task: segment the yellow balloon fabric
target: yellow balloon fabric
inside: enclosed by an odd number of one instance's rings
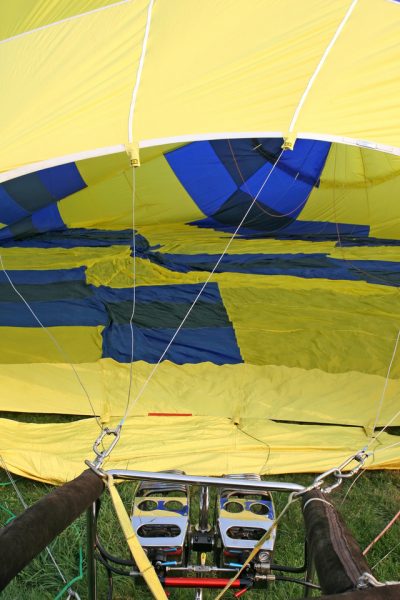
[[[250,7],[239,0],[213,1],[150,0],[49,2],[3,3],[1,10],[0,74],[6,91],[1,100],[0,123],[3,141],[0,153],[0,168],[8,179],[26,171],[117,151],[133,141],[142,146],[216,138],[292,136],[367,145],[399,154],[400,138],[397,101],[400,91],[397,42],[400,30],[400,12],[397,4],[388,0],[333,0],[327,5],[316,0],[271,2],[255,0]]]
[[[212,221],[199,191],[212,180],[205,197],[209,203],[222,180],[221,161],[229,168],[229,146],[222,140],[211,147],[223,157],[210,162],[210,142],[152,148],[142,151],[142,166],[135,171],[136,291],[133,376],[129,412],[120,443],[109,460],[109,466],[160,470],[178,467],[193,473],[220,473],[254,471],[265,474],[324,470],[370,442],[374,428],[398,424],[399,364],[395,358],[388,374],[399,323],[397,275],[400,256],[396,193],[399,187],[400,159],[380,152],[341,145],[308,145],[301,151],[302,169],[307,156],[327,155],[316,186],[289,173],[297,154],[289,153],[275,184],[272,175],[261,203],[262,218],[239,231],[193,312],[191,323],[180,332],[168,355],[151,375],[155,365],[233,233],[214,206]],[[2,231],[7,243],[1,251],[3,265],[15,286],[42,318],[48,332],[41,328],[3,277],[0,359],[0,383],[7,392],[1,401],[1,410],[79,415],[90,417],[73,423],[42,424],[3,421],[0,451],[12,470],[37,479],[59,483],[80,473],[98,431],[93,409],[104,425],[115,426],[124,415],[128,400],[131,337],[128,323],[132,308],[133,265],[132,248],[132,171],[125,153],[78,162],[64,174],[58,166],[51,172],[59,184],[78,172],[85,184],[56,203],[64,230],[57,232],[51,219],[47,231],[24,230],[19,222],[20,241],[14,237],[16,225],[5,225]],[[399,468],[396,434],[381,434],[371,467]],[[282,229],[282,214],[272,211],[272,202],[298,204],[296,185],[312,190]],[[254,142],[232,141],[239,166],[249,168]],[[54,203],[33,213],[29,227],[45,227]],[[263,157],[257,157],[256,168],[267,169],[272,165]],[[265,227],[273,213],[273,228],[263,233],[250,227]],[[282,196],[286,175],[290,193]],[[20,188],[6,187],[9,193],[20,194]],[[14,316],[6,316],[11,302]]]
[[[67,423],[24,423],[1,419],[0,453],[12,471],[43,481],[62,483],[82,471],[99,430],[93,412],[104,426],[115,426],[126,416],[121,438],[107,466],[148,470],[181,469],[191,473],[216,474],[240,472],[275,473],[321,471],[334,466],[369,443],[375,449],[369,468],[398,468],[399,387],[400,181],[399,67],[400,3],[387,0],[316,0],[242,3],[237,0],[117,0],[18,0],[0,7],[0,74],[4,89],[0,102],[0,357],[1,411],[76,415],[82,419]],[[131,168],[139,147],[140,168]],[[373,442],[378,429],[390,426]]]

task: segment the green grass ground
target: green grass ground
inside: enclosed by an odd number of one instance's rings
[[[333,492],[330,498],[337,506],[362,549],[366,547],[394,516],[400,508],[400,471],[365,471],[349,491],[351,481],[345,481],[341,487]],[[2,600],[55,600],[64,586],[47,553],[43,551],[0,595]],[[58,537],[51,545],[51,550],[67,580],[71,580],[79,575],[80,550],[83,556],[83,576],[73,586],[83,600],[87,599],[86,584],[86,518],[83,514],[79,519]],[[274,560],[280,564],[300,564],[302,560],[304,537],[303,521],[299,503],[295,503],[279,525]],[[400,580],[400,519],[368,553],[368,561],[379,580]],[[130,558],[108,495],[103,493],[101,515],[99,522],[99,533],[105,547],[113,554]],[[12,514],[19,514],[23,509],[15,491],[11,485],[5,472],[0,470],[0,491],[0,525],[4,525]],[[262,591],[245,593],[247,600],[259,600],[266,597],[270,600],[288,600],[302,597],[304,587],[278,581],[268,592]],[[129,578],[114,576],[114,600],[151,600],[151,596],[143,586],[134,586]],[[16,483],[27,505],[31,505],[52,490],[51,486],[26,479],[15,477]],[[58,415],[37,415],[2,412],[2,417],[32,422],[59,422],[75,420],[83,417]],[[107,576],[101,565],[98,571],[98,600],[107,600]],[[292,481],[305,485],[310,483],[315,477],[311,474],[270,477],[282,481]],[[128,510],[135,490],[134,484],[126,483],[118,487]],[[194,598],[194,591],[171,590],[171,600],[188,600]],[[277,511],[282,510],[287,498],[286,494],[275,494],[274,498]],[[215,598],[217,592],[204,592],[204,600]],[[400,428],[392,428],[391,433],[400,435]],[[67,598],[66,592],[61,598]],[[227,598],[234,596],[228,593]]]
[[[343,502],[344,497],[349,486],[348,482],[330,496],[341,510],[348,525],[363,549],[375,537],[398,511],[400,503],[400,472],[364,472]],[[59,576],[46,553],[42,553],[6,589],[0,597],[5,600],[44,600],[56,598],[63,586]],[[86,529],[85,517],[83,516],[51,544],[52,551],[66,577],[71,579],[79,574],[79,549],[83,548],[83,578],[73,586],[83,599],[87,598],[86,587],[85,539]],[[280,564],[300,564],[302,556],[304,532],[300,509],[297,503],[290,510],[278,529],[275,559]],[[377,565],[373,572],[379,580],[400,580],[400,546],[396,546],[400,539],[400,524],[398,521],[367,555],[371,566]],[[105,544],[112,552],[128,558],[127,550],[120,534],[119,528],[108,497],[104,494],[100,523],[100,534]],[[266,596],[271,600],[285,600],[302,597],[302,587],[277,581],[267,594],[261,591],[246,594],[247,600],[255,600]],[[1,485],[0,490],[0,520],[3,525],[12,513],[18,514],[23,509],[11,485]],[[114,577],[114,599],[123,600],[132,598],[145,600],[152,598],[143,587],[135,587],[128,578]],[[51,486],[16,477],[18,487],[27,503],[31,504],[51,490]],[[105,572],[99,567],[99,600],[107,598],[107,585]],[[281,480],[292,480],[304,484],[312,481],[312,475],[288,475],[275,478]],[[123,485],[121,490],[126,506],[130,505],[134,488],[130,483]],[[187,600],[195,595],[191,591],[171,591],[171,600]],[[284,506],[285,496],[275,495],[275,500],[278,510]],[[217,596],[214,592],[205,594],[205,600]],[[8,483],[6,474],[1,472],[1,482]],[[389,556],[382,560],[390,552]]]

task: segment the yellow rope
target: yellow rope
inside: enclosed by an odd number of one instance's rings
[[[110,475],[107,480],[107,484],[113,504],[123,532],[136,565],[146,582],[150,591],[156,600],[167,600],[167,596],[156,573],[154,568],[143,549],[133,529],[131,521],[123,504],[120,496],[115,486],[113,478]]]

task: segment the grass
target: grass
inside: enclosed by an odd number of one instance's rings
[[[370,472],[363,473],[341,506],[341,511],[346,521],[362,548],[366,547],[398,511],[400,503],[400,472]],[[64,586],[47,554],[43,552],[8,586],[1,596],[2,600],[53,600]],[[69,581],[79,574],[79,549],[83,548],[85,560],[85,541],[86,527],[85,516],[82,516],[51,544],[51,549],[61,569]],[[278,528],[275,561],[281,564],[301,564],[304,532],[301,514],[298,503],[291,508]],[[395,548],[387,558],[378,562],[399,543],[400,523],[397,522],[381,540],[373,547],[368,555],[368,560],[371,566],[379,562],[374,571],[379,580],[399,580],[400,546]],[[107,548],[112,552],[128,558],[128,553],[108,497],[104,494],[99,525],[100,536]],[[150,600],[150,594],[141,586],[134,587],[130,579],[116,576],[114,582],[114,600],[136,599]],[[17,514],[23,509],[11,485],[0,486],[0,519],[3,524],[9,517],[10,512]],[[17,477],[17,485],[28,505],[33,503],[51,490],[50,486]],[[302,587],[278,581],[266,596],[271,600],[286,600],[302,597]],[[98,581],[99,589],[99,600],[107,599],[107,582],[105,572],[99,567]],[[134,489],[132,484],[126,483],[119,487],[126,506],[130,506]],[[346,483],[331,495],[337,506],[341,505],[350,483]],[[83,579],[73,586],[84,600],[86,596],[86,568],[84,559]],[[312,475],[285,476],[275,477],[280,480],[292,480],[304,484],[312,481]],[[193,591],[171,591],[171,599],[188,600],[194,596]],[[265,591],[246,593],[247,600],[254,600],[265,597]],[[286,496],[275,494],[275,501],[278,511],[283,507]],[[205,599],[215,598],[216,592],[204,594]],[[7,483],[7,477],[3,471],[1,481]]]
[[[348,493],[351,481],[345,481],[341,487],[333,492],[330,498],[337,506],[361,548],[365,548],[385,526],[398,511],[400,504],[400,471],[367,471],[362,475]],[[1,600],[54,600],[64,585],[46,551],[39,556],[18,575],[1,594]],[[83,600],[87,599],[86,562],[86,517],[82,515],[49,546],[67,581],[79,576],[80,549],[83,553],[83,578],[74,584],[73,588]],[[301,564],[303,555],[304,527],[299,503],[295,503],[279,525],[274,560],[280,564]],[[368,561],[372,568],[377,563],[374,573],[380,581],[400,579],[400,545],[396,547],[400,540],[400,519],[368,553]],[[130,557],[109,497],[104,492],[99,523],[99,534],[104,546],[113,554],[126,558]],[[6,473],[0,469],[0,489],[0,526],[5,524],[12,514],[19,514],[23,509],[14,489],[9,483]],[[270,600],[288,600],[302,597],[305,589],[301,586],[277,581],[268,591],[246,592],[246,600],[260,600],[266,597]],[[114,576],[114,600],[151,600],[152,596],[143,586],[135,585],[126,577]],[[17,486],[27,505],[31,505],[52,490],[52,486],[16,477]],[[1,411],[1,417],[30,422],[69,422],[83,417],[71,415],[36,415]],[[103,600],[107,599],[107,578],[104,568],[98,567],[98,599]],[[306,485],[314,479],[312,474],[302,475],[296,474],[268,478],[283,481],[292,481]],[[118,487],[128,511],[131,505],[135,484],[125,483]],[[188,590],[171,590],[171,600],[192,600],[195,592]],[[286,494],[273,494],[277,512],[284,507],[287,498]],[[204,600],[210,600],[216,596],[215,592],[204,592]],[[391,428],[390,434],[400,435],[400,427]],[[194,506],[192,522],[196,516],[196,502],[192,502]],[[226,597],[234,597],[228,593]]]

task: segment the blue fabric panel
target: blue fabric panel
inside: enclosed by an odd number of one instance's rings
[[[338,230],[340,236],[360,237],[358,238],[368,237],[370,228],[366,225],[348,224],[328,222],[300,221],[294,221],[285,228],[285,230],[275,237],[279,239],[287,238],[304,239],[312,239],[315,237],[316,241],[329,239],[338,240]]]
[[[54,231],[42,233],[26,239],[21,239],[17,241],[12,239],[2,244],[7,247],[30,247],[41,248],[56,247],[63,248],[86,247],[106,247],[112,245],[132,245],[132,230],[127,230],[121,231],[86,229],[79,228],[73,229],[62,230],[64,231]],[[149,245],[143,236],[136,234],[136,248],[139,255],[149,249]],[[0,231],[0,240],[4,230],[9,231],[9,228],[5,228]]]
[[[0,222],[5,224],[9,224],[14,222],[27,216],[29,213],[16,202],[13,199],[3,186],[4,185],[0,185]]]
[[[91,300],[73,300],[69,299],[64,301],[60,300],[47,302],[43,301],[34,302],[30,302],[30,305],[37,316],[46,327],[59,326],[87,326],[108,325],[108,316],[106,310],[101,304]],[[17,298],[17,302],[0,302],[0,326],[31,327],[41,327],[26,306]]]
[[[32,216],[32,223],[36,230],[41,233],[49,231],[66,229],[66,227],[60,215],[57,203],[53,203],[35,212]]]
[[[6,260],[5,263],[5,267],[10,278],[15,285],[22,284],[45,284],[63,281],[86,281],[85,272],[85,267],[57,270],[8,270]],[[8,281],[3,270],[0,267],[0,284],[7,283]]]
[[[86,187],[86,184],[82,178],[80,173],[75,163],[70,163],[58,166],[42,170],[36,173],[46,188],[50,193],[53,199],[59,200]]]
[[[258,214],[263,218],[257,222],[257,228],[255,227],[256,221],[252,211],[249,217],[246,221],[246,226],[242,226],[237,234],[237,238],[248,239],[269,238],[274,239],[305,239],[309,241],[315,241],[338,240],[337,224],[328,222],[300,221],[293,220],[288,217],[276,217],[273,219],[267,214],[260,215],[263,211],[258,208]],[[209,228],[226,233],[234,233],[240,220],[240,217],[236,225],[227,223],[222,223],[214,217],[210,217],[189,223],[188,224],[202,228]],[[340,237],[343,236],[343,242],[346,235],[355,240],[369,237],[369,226],[353,224],[346,224],[338,223]],[[263,209],[269,212],[274,210],[263,205]],[[381,240],[380,245],[386,245],[386,240]],[[263,227],[261,227],[263,219],[264,221]]]
[[[285,151],[279,161],[278,167],[290,174],[294,176],[299,175],[304,181],[314,185],[318,182],[321,172],[325,164],[328,153],[331,145],[330,142],[319,141],[303,139],[297,139],[293,150]]]
[[[364,238],[350,237],[341,237],[341,241],[340,246],[346,247],[369,246],[373,247],[388,246],[400,246],[400,239],[382,239],[368,236]]]
[[[291,216],[286,217],[271,207],[265,205],[260,202],[253,203],[252,198],[249,194],[241,190],[237,190],[211,217],[221,225],[227,225],[232,227],[233,232],[248,212],[244,223],[239,231],[239,235],[244,232],[244,227],[249,231],[258,232],[260,231],[271,232],[288,224],[293,220]],[[190,223],[202,227],[209,227],[210,219],[206,218]],[[220,229],[217,225],[216,229]]]
[[[28,212],[32,213],[36,210],[45,206],[53,201],[51,194],[47,189],[39,177],[37,173],[32,173],[4,182],[3,186],[11,197]]]
[[[320,278],[338,280],[351,280],[395,286],[400,285],[400,263],[385,261],[364,261],[354,260],[350,261],[330,258],[325,254],[235,254],[233,255],[225,255],[216,272],[233,272],[266,275],[281,275],[315,279]],[[166,267],[178,272],[201,271],[211,271],[218,260],[219,255],[200,254],[194,255],[160,254],[158,256],[159,263]]]
[[[50,301],[81,300],[92,299],[94,287],[86,284],[86,282],[79,280],[71,280],[67,281],[58,281],[45,284],[45,285],[36,283],[32,284],[18,284],[18,290],[27,302]],[[16,292],[8,282],[0,285],[0,302],[14,302],[18,298]]]
[[[246,180],[262,167],[266,164],[266,159],[258,152],[253,149],[257,145],[257,141],[249,139],[236,139],[234,140],[219,140],[211,141],[210,144],[236,184],[239,188],[243,183],[243,179]],[[269,140],[261,140],[268,143],[268,149],[273,154],[277,151],[279,156],[281,146],[283,142],[282,139],[277,138]]]
[[[233,328],[230,324],[216,283],[211,283],[205,290],[201,297],[201,305],[214,304],[219,308],[218,315],[222,326],[204,327],[197,322],[195,327],[186,322],[165,358],[178,364],[208,361],[220,364],[241,362],[240,352],[236,340]],[[162,303],[171,312],[165,313],[168,321],[175,319],[180,323],[182,310],[178,305],[183,305],[184,313],[194,300],[201,288],[201,284],[187,284],[183,285],[149,286],[138,287],[136,297],[137,307],[154,304],[154,311],[157,303],[162,310]],[[157,320],[161,319],[159,327],[154,327],[151,310],[147,319],[146,310],[136,312],[141,314],[140,325],[134,325],[135,347],[134,360],[145,360],[151,362],[157,362],[173,335],[176,329],[165,325],[161,310],[157,310]],[[129,323],[112,321],[103,332],[103,357],[110,357],[122,362],[129,362],[131,358],[131,336]],[[132,289],[116,290],[104,287],[95,289],[96,298],[118,310],[118,303],[132,302]],[[120,305],[122,311],[118,318],[122,318],[128,321],[126,307]],[[176,312],[172,307],[176,304]]]
[[[177,364],[194,363],[209,361],[215,364],[234,364],[243,362],[237,344],[233,328],[204,328],[200,329],[181,329],[164,359],[169,360]],[[134,361],[141,360],[156,364],[175,332],[175,329],[147,329],[134,327]],[[103,331],[103,358],[112,358],[120,362],[131,362],[131,334],[129,325],[113,325]]]
[[[191,223],[203,227],[214,227],[210,217],[222,224],[226,232],[226,225],[237,226],[253,198],[257,195],[257,203],[245,225],[248,230],[261,231],[274,231],[285,226],[299,215],[306,202],[312,188],[318,181],[330,148],[330,143],[310,140],[297,140],[294,150],[283,153],[277,166],[265,186],[265,181],[280,153],[281,139],[242,140],[220,140],[209,142],[194,142],[164,155],[178,179],[208,218]],[[290,218],[288,222],[281,221],[273,222],[275,217],[280,218],[286,215]]]
[[[19,240],[24,239],[28,237],[33,236],[38,233],[33,224],[32,219],[31,215],[19,220],[0,231],[0,239],[10,239]]]
[[[189,223],[189,225],[207,229],[211,228],[224,233],[232,233],[236,230],[237,226],[229,223],[223,223],[213,217],[207,217],[207,218]],[[239,230],[236,236],[238,238],[251,239],[261,237],[275,237],[271,234],[275,231],[282,229],[282,225],[278,224],[276,228],[271,226],[271,228],[267,230],[263,230],[242,226]],[[238,224],[241,219],[239,218]]]
[[[140,286],[136,287],[136,302],[141,303],[158,301],[161,302],[190,303],[194,301],[203,284],[183,284],[181,285]],[[133,292],[132,288],[110,288],[103,286],[94,289],[95,296],[105,303],[131,301],[133,297]],[[218,287],[217,283],[210,282],[201,294],[201,302],[222,303],[222,299]]]
[[[290,175],[278,168],[274,169],[267,182],[263,187],[265,181],[273,166],[267,163],[260,169],[248,180],[240,187],[244,191],[250,193],[252,198],[257,197],[257,203],[262,203],[265,207],[266,212],[271,208],[292,218],[296,218],[303,208],[313,187],[312,185],[301,180],[297,180]]]
[[[166,159],[180,182],[202,211],[208,216],[216,211],[225,200],[237,189],[237,185],[217,156],[209,142],[194,142],[165,154]]]

